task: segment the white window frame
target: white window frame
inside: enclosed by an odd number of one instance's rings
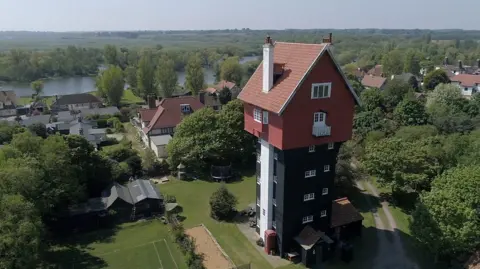
[[[304,202],[307,201],[314,200],[315,198],[315,193],[307,193],[309,194],[304,194]]]
[[[330,98],[331,94],[331,82],[327,82],[329,83],[314,83],[312,84],[311,93],[311,99],[317,99]]]
[[[327,215],[327,210],[322,210],[320,214],[320,217],[326,217]]]
[[[305,171],[305,178],[308,178],[316,176],[316,170],[309,170]]]
[[[261,156],[259,152],[257,152],[257,158],[256,159],[258,163],[261,163]]]
[[[261,123],[262,121],[262,113],[261,109],[257,108],[254,108],[253,115],[254,120]]]
[[[329,191],[328,188],[323,188],[322,191],[322,195],[327,195]]]
[[[324,112],[315,112],[314,115],[313,124],[316,125],[324,125],[326,124],[326,120],[327,114]]]
[[[268,118],[269,112],[264,110],[262,113],[263,117],[262,116],[263,124],[268,124],[269,120],[269,116]]]
[[[315,145],[310,145],[312,146],[309,146],[308,152],[310,153],[315,152]]]
[[[302,224],[309,223],[309,222],[313,222],[313,215],[308,215],[310,216],[304,216],[302,219]]]
[[[324,172],[329,172],[330,170],[330,165],[324,165]]]
[[[334,143],[332,142],[330,143],[328,143],[328,148],[329,150],[334,149]]]

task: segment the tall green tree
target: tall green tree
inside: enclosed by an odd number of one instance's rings
[[[186,67],[186,73],[185,88],[192,92],[192,94],[196,96],[204,87],[204,74],[202,65],[200,57],[197,55],[193,55],[195,56],[190,57]]]
[[[233,82],[240,86],[241,83],[243,74],[243,70],[239,62],[239,61],[238,57],[229,57],[222,62],[220,66],[220,78],[224,80]]]
[[[395,78],[392,80],[388,81],[387,86],[386,84],[385,89],[382,93],[384,102],[384,104],[389,111],[391,111],[404,99],[407,94],[411,91],[413,92],[413,90],[408,83],[400,79]]]
[[[425,192],[421,197],[420,202],[413,214],[413,221],[411,225],[412,234],[423,246],[431,251],[436,257],[445,256],[452,258],[457,257],[462,253],[467,253],[478,247],[478,238],[480,238],[480,216],[479,212],[480,198],[479,192],[480,188],[480,168],[476,166],[463,167],[455,168],[435,178],[432,183],[432,188],[430,192]]]
[[[2,232],[0,238],[0,253],[2,258],[0,260],[0,268],[19,269],[32,269],[37,267],[41,250],[43,232],[43,227],[40,216],[33,203],[28,202],[20,195],[0,195],[0,214],[2,217],[0,220],[0,229]]]
[[[102,96],[104,96],[110,104],[116,106],[120,105],[121,100],[124,93],[124,89],[125,83],[123,76],[123,72],[120,67],[111,65],[99,75],[99,90]]]
[[[361,92],[360,97],[362,104],[362,110],[367,111],[372,111],[378,108],[382,108],[383,104],[383,97],[380,90],[375,88],[368,88]]]
[[[211,215],[213,219],[223,220],[231,218],[235,212],[235,208],[238,202],[237,198],[228,190],[224,184],[222,184],[219,189],[214,192],[210,198]]]
[[[409,125],[423,125],[427,123],[428,117],[427,113],[426,113],[424,104],[420,101],[413,98],[406,98],[398,104],[393,113],[395,120],[402,125],[406,126]]]
[[[420,60],[421,60],[417,53],[414,49],[411,49],[406,52],[403,71],[407,73],[410,73],[414,75],[419,75],[420,73],[421,66],[420,65]]]
[[[39,80],[38,80],[31,82],[31,87],[33,91],[36,98],[40,97],[43,91],[44,85],[43,81]]]
[[[137,71],[137,88],[135,92],[137,96],[141,96],[145,99],[150,95],[157,95],[157,90],[155,82],[155,64],[153,60],[153,54],[149,51],[144,51],[139,61]]]
[[[125,80],[126,82],[133,91],[136,92],[137,84],[137,68],[134,66],[127,66],[124,71]]]
[[[162,96],[165,98],[171,97],[175,91],[178,84],[178,77],[175,71],[174,66],[174,62],[168,58],[164,57],[161,58],[157,67],[156,80],[159,86],[160,91]]]
[[[448,76],[445,72],[445,71],[441,69],[437,69],[430,72],[426,75],[423,82],[424,87],[428,90],[432,90],[436,88],[438,84],[446,84],[451,82]]]
[[[404,63],[403,61],[403,57],[402,53],[398,50],[392,50],[383,56],[382,61],[383,68],[383,72],[388,75],[392,75],[401,74],[403,70]]]
[[[105,45],[103,53],[104,55],[104,59],[106,64],[113,65],[117,65],[118,63],[118,51],[116,46],[114,45]]]

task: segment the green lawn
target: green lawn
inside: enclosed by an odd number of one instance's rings
[[[124,269],[122,268],[168,269],[173,268],[186,269],[187,267],[182,254],[175,243],[170,238],[168,226],[157,220],[137,223],[132,223],[121,225],[117,231],[107,230],[102,230],[80,235],[76,237],[67,238],[67,242],[63,242],[55,247],[50,254],[51,262],[61,268],[82,268],[86,269],[101,268]]]

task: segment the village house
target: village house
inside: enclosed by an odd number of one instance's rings
[[[95,128],[96,126],[94,122],[90,123],[91,122],[84,122],[80,120],[74,124],[70,125],[69,130],[69,134],[78,135],[82,136],[96,148],[104,141],[106,140],[106,128]]]
[[[387,79],[385,77],[370,75],[365,75],[362,80],[361,83],[365,88],[377,88],[381,90],[383,90],[386,84]]]
[[[369,70],[368,69],[367,75],[370,75],[378,77],[383,77],[384,75],[383,70],[383,66],[381,65],[375,65],[374,67]]]
[[[82,93],[80,94],[74,94],[59,96],[55,96],[56,99],[51,106],[51,110],[54,112],[61,111],[78,110],[82,109],[95,108],[102,107],[103,103],[99,98],[91,94],[87,93]]]
[[[450,78],[451,82],[453,85],[457,85],[461,91],[462,95],[467,98],[469,98],[474,94],[478,92],[479,92],[480,79],[480,75],[466,74],[459,74]]]
[[[176,126],[181,122],[184,117],[204,107],[204,106],[196,97],[190,96],[181,96],[183,97],[170,98],[166,98],[156,102],[156,108],[151,108],[153,106],[152,99],[149,99],[149,108],[140,110],[138,113],[138,118],[136,124],[139,129],[140,135],[145,145],[153,150],[159,158],[166,156],[165,146],[174,134]],[[152,138],[156,136],[165,136],[161,138]]]
[[[231,100],[236,99],[241,90],[235,83],[223,80],[218,83],[212,87],[208,87],[208,88],[199,93],[200,102],[204,104],[205,106],[210,107],[216,111],[220,110],[223,104],[220,99],[220,92],[225,89],[229,90],[231,95]]]
[[[238,97],[244,104],[245,130],[257,138],[256,185],[256,231],[265,244],[264,249],[267,254],[274,251],[282,257],[291,258],[298,257],[306,267],[320,267],[321,262],[333,256],[332,252],[344,246],[351,246],[350,240],[361,233],[363,218],[347,198],[336,197],[335,182],[335,168],[340,147],[343,143],[351,138],[355,105],[359,103],[359,99],[332,54],[332,34],[320,44],[313,44],[274,42],[268,35],[263,46],[263,61],[251,77]]]
[[[0,117],[8,117],[15,116],[17,115],[16,106],[16,95],[14,91],[4,91],[0,89]]]

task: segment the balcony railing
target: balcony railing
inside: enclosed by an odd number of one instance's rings
[[[312,132],[313,136],[319,137],[326,136],[330,136],[331,132],[331,128],[330,126],[322,125],[313,125]]]

